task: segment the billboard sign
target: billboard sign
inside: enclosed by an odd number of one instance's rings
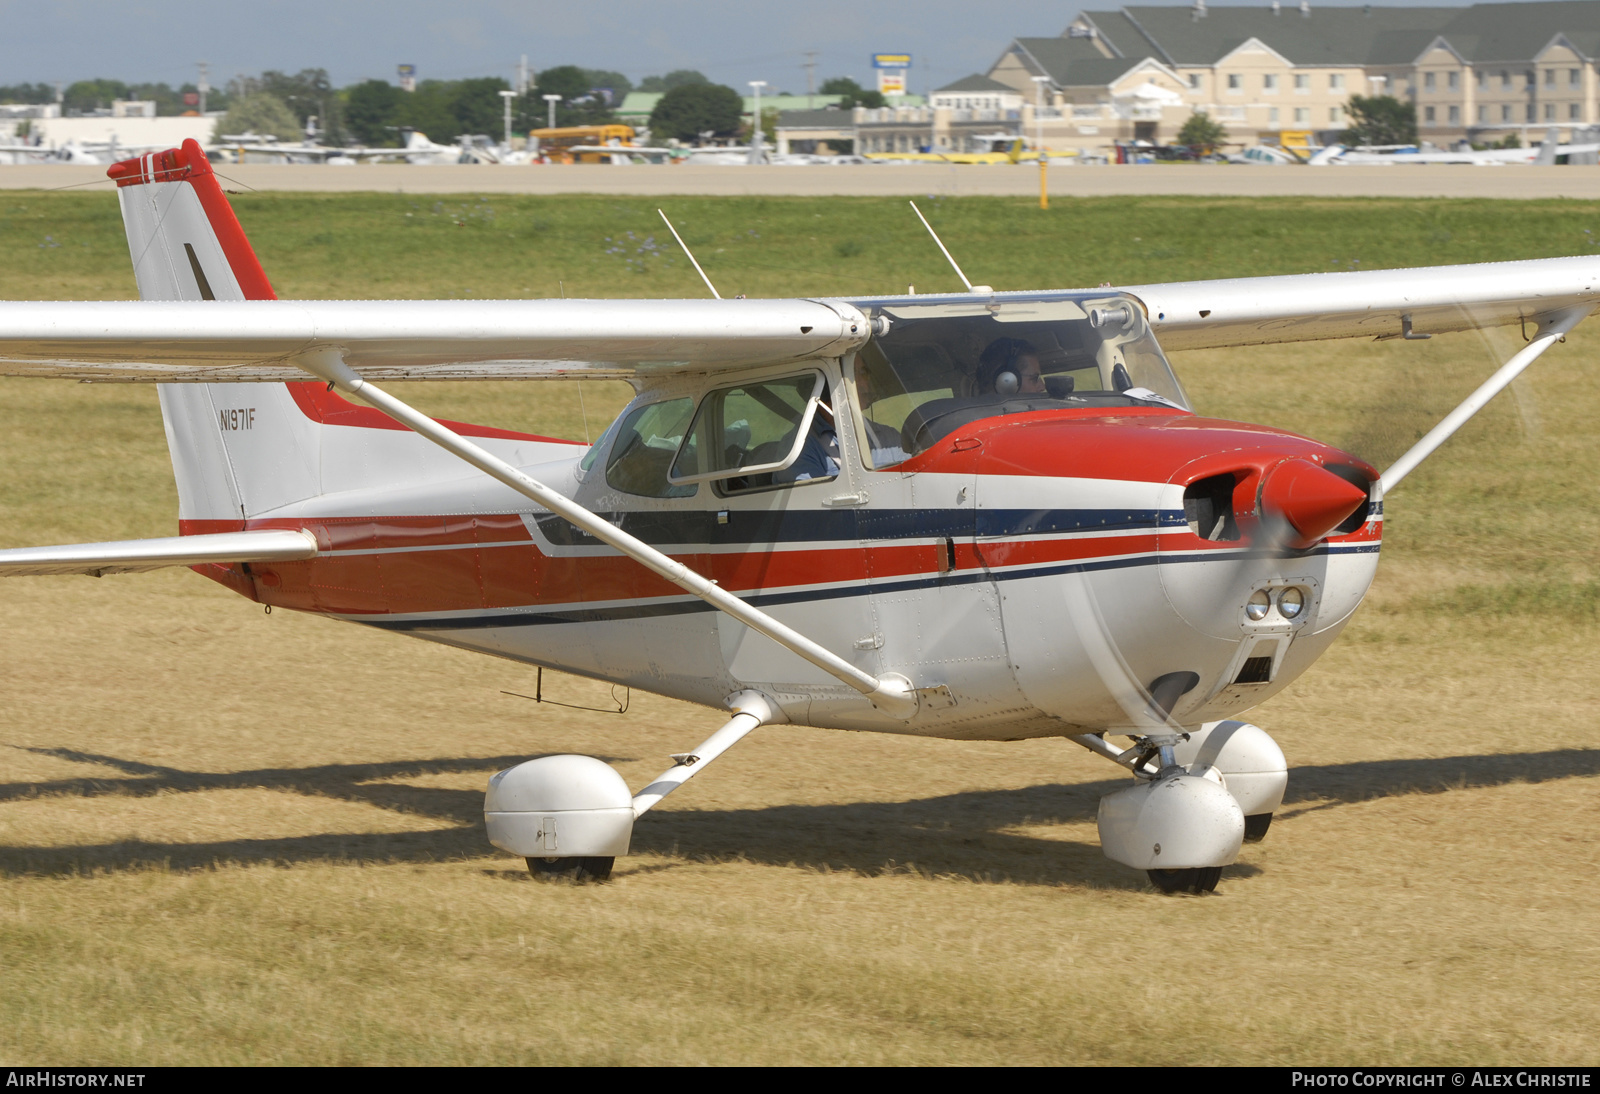
[[[403,91],[414,92],[416,85],[416,66],[411,64],[399,64],[398,69],[398,79],[399,85]]]
[[[886,96],[901,96],[907,94],[907,74],[913,60],[909,53],[880,53],[872,55],[872,63],[877,75],[877,91]]]

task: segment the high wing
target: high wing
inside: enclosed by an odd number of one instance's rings
[[[700,370],[840,355],[865,343],[868,321],[858,309],[841,301],[802,300],[404,301],[208,301],[0,302],[0,374],[103,380],[206,383],[307,380],[292,358],[321,348],[338,347],[347,363],[371,379],[517,379],[559,377],[628,376],[662,370]]]
[[[326,347],[340,350],[346,363],[370,379],[517,379],[640,375],[786,362],[850,352],[866,341],[871,324],[864,310],[879,300],[540,300],[536,301],[232,301],[0,303],[0,374],[110,381],[178,382],[289,381],[307,378],[294,358]],[[1600,301],[1600,255],[1513,262],[1121,286],[1144,305],[1161,344],[1170,350],[1456,331],[1521,322],[1576,307],[1591,311]],[[1038,299],[1047,293],[998,293],[996,300]]]
[[[1399,339],[1408,329],[1417,333],[1440,333],[1520,323],[1575,308],[1591,311],[1600,301],[1600,255],[1564,258],[1403,269],[1262,277],[1127,286],[1123,289],[1144,303],[1153,329],[1165,349],[1182,350],[1358,337]]]

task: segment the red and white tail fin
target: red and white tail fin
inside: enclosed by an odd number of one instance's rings
[[[168,384],[160,387],[160,400],[180,498],[180,520],[185,530],[215,531],[219,522],[235,526],[244,519],[321,493],[319,426],[298,409],[292,388],[321,385],[245,384]],[[198,143],[189,139],[182,147],[119,162],[107,170],[116,183],[140,298],[154,301],[271,300],[277,297]]]
[[[198,143],[188,139],[182,147],[119,162],[108,168],[108,176],[116,181],[138,287],[143,300],[271,300],[277,297]]]
[[[470,474],[460,462],[375,410],[349,403],[316,381],[284,384],[161,384],[160,400],[179,493],[181,529],[187,532],[215,532],[240,527],[242,522],[324,494],[363,489],[411,486]],[[182,147],[119,162],[107,170],[117,185],[140,297],[150,301],[273,300],[276,296],[200,146],[190,139]],[[549,442],[545,438],[459,423],[447,423],[519,463],[540,459],[524,442]]]

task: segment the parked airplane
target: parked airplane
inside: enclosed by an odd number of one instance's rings
[[[1287,784],[1286,761],[1268,734],[1237,716],[1286,687],[1328,649],[1366,593],[1378,563],[1385,494],[1600,301],[1600,257],[1023,293],[970,285],[959,294],[810,300],[278,301],[197,144],[113,165],[142,302],[0,303],[0,374],[157,382],[180,497],[179,537],[0,551],[0,574],[116,573],[184,565],[257,603],[321,614],[726,709],[729,721],[635,795],[609,765],[588,756],[543,756],[494,775],[485,804],[490,839],[542,874],[606,877],[642,814],[758,726],[780,723],[989,741],[1062,736],[1124,767],[1132,783],[1102,800],[1098,825],[1105,853],[1168,890],[1210,890],[1246,840],[1264,837]],[[1280,429],[1196,416],[1163,351],[1349,337],[1403,337],[1521,322],[1530,343],[1383,474],[1351,454]],[[379,386],[389,379],[626,377],[638,394],[593,446],[428,418]]]
[[[1024,150],[1021,138],[1012,138],[1003,151],[998,149],[999,142],[991,142],[993,150],[985,152],[940,152],[864,153],[864,159],[875,162],[917,162],[944,163],[960,165],[996,165],[1038,161],[1038,151]]]
[[[1409,146],[1389,150],[1353,149],[1340,145],[1331,145],[1322,149],[1307,162],[1312,166],[1345,165],[1369,165],[1462,164],[1485,166],[1523,165],[1555,165],[1560,157],[1579,155],[1593,155],[1600,151],[1600,143],[1560,144],[1557,128],[1551,127],[1538,147],[1443,150],[1425,151]]]

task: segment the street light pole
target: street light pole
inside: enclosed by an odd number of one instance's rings
[[[511,148],[512,100],[517,97],[517,92],[509,90],[500,90],[499,95],[503,98],[504,108],[504,116],[505,146],[508,152]]]
[[[1036,142],[1036,151],[1042,154],[1043,150],[1043,101],[1045,85],[1051,78],[1047,75],[1038,75],[1031,77],[1036,85],[1036,110],[1035,114]]]
[[[754,92],[753,117],[753,128],[749,158],[749,163],[758,164],[765,161],[760,100],[761,88],[766,86],[767,82],[762,80],[748,81]]]

